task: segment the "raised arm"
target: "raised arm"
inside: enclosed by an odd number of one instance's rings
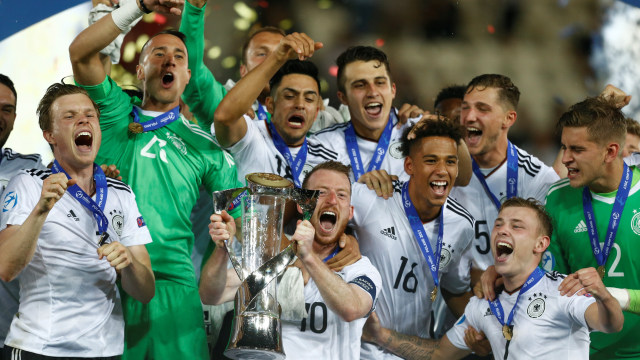
[[[217,108],[214,115],[214,126],[217,139],[223,147],[229,147],[243,138],[247,131],[247,126],[243,116],[260,94],[270,79],[287,60],[296,58],[304,60],[312,56],[314,51],[322,47],[322,43],[315,42],[304,33],[293,33],[283,38],[274,52],[269,55],[264,61],[245,76],[229,91]]]
[[[214,120],[214,113],[220,102],[227,92],[223,85],[215,79],[214,74],[205,65],[203,61],[204,53],[204,26],[205,18],[206,0],[190,0],[185,4],[180,25],[180,31],[186,35],[185,41],[188,54],[188,65],[191,72],[191,78],[184,91],[182,96],[183,100],[189,107],[198,120],[198,124],[209,134],[211,131],[211,126]]]
[[[598,331],[609,333],[617,332],[622,329],[624,321],[622,310],[618,302],[611,294],[604,285],[595,268],[592,267],[578,270],[574,273],[567,276],[560,285],[558,289],[561,295],[574,296],[578,296],[586,294],[590,294],[596,299],[596,303],[589,306],[585,313],[585,319],[589,327]]]
[[[106,75],[103,63],[100,58],[100,51],[108,45],[124,30],[133,22],[144,14],[140,1],[144,1],[144,7],[149,10],[180,15],[183,0],[137,0],[124,3],[121,7],[115,10],[81,32],[70,45],[69,52],[75,80],[78,84],[90,86],[99,84],[104,80]]]
[[[213,252],[203,267],[200,278],[199,291],[202,302],[206,304],[219,304],[233,300],[237,289],[240,284],[240,280],[233,269],[227,269],[227,264],[228,256],[224,241],[232,239],[236,231],[235,221],[225,210],[221,214],[213,214],[210,219],[209,233],[216,246]]]
[[[347,283],[341,278],[336,275],[312,250],[314,240],[315,230],[310,222],[306,220],[298,224],[294,234],[290,240],[296,244],[296,253],[307,271],[316,284],[319,290],[323,300],[329,307],[345,321],[349,322],[363,317],[371,311],[373,304],[373,297],[362,288],[354,284]]]
[[[60,173],[51,175],[44,180],[40,198],[36,205],[22,225],[11,225],[0,232],[0,279],[7,282],[15,279],[31,260],[35,252],[38,238],[47,217],[50,211],[58,200],[60,200],[69,186],[75,184],[75,180],[69,180],[64,173]]]

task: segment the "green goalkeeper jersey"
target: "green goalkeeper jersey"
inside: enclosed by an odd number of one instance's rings
[[[599,266],[593,253],[583,210],[582,197],[583,188],[572,188],[567,178],[552,184],[547,196],[546,207],[552,218],[553,226],[553,233],[548,251],[543,255],[542,266],[546,271],[555,270],[561,273],[568,274],[583,268]],[[603,280],[605,285],[610,287],[640,289],[640,171],[634,167],[632,186],[621,216],[614,243],[605,265],[606,272]],[[597,332],[591,333],[591,359],[605,359],[640,358],[640,316],[625,312],[625,321],[623,330],[619,333],[607,334]],[[592,201],[597,229],[601,247],[604,241],[617,191],[604,194],[592,193]]]
[[[132,121],[131,113],[134,105],[139,105],[139,99],[130,97],[108,77],[103,83],[95,86],[85,86],[91,97],[99,106],[102,135],[102,144],[96,161],[101,164],[116,164],[124,181],[130,185],[136,195],[138,205],[154,241],[147,246],[157,281],[167,280],[190,286],[196,287],[194,269],[190,258],[194,239],[189,215],[199,195],[199,186],[203,185],[209,192],[243,186],[237,181],[236,168],[232,157],[217,146],[210,134],[197,125],[191,123],[182,116],[167,126],[140,134],[133,134],[128,131],[128,126]],[[141,122],[149,120],[151,116],[139,110]]]

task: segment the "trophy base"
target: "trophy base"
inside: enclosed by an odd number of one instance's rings
[[[286,358],[283,348],[281,334],[281,326],[280,319],[272,316],[257,314],[252,314],[248,315],[238,315],[233,319],[232,333],[227,348],[223,354],[232,359],[267,360],[282,360]]]

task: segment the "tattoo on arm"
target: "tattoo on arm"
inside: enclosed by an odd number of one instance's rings
[[[439,340],[425,339],[419,337],[402,334],[392,330],[390,330],[390,335],[382,345],[383,347],[396,354],[408,360],[415,359],[423,359],[430,360],[435,351],[435,350],[439,348]]]

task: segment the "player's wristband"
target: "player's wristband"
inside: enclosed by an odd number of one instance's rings
[[[627,289],[627,290],[629,294],[630,301],[629,302],[629,307],[628,311],[632,312],[636,314],[640,314],[640,290],[632,289]]]
[[[612,296],[618,301],[623,311],[628,309],[629,308],[630,298],[629,293],[627,289],[623,289],[611,287],[607,287],[607,289]]]
[[[122,2],[122,6],[110,13],[115,24],[120,30],[124,31],[136,20],[141,17],[144,13],[138,6],[137,1],[129,1],[125,2]]]

